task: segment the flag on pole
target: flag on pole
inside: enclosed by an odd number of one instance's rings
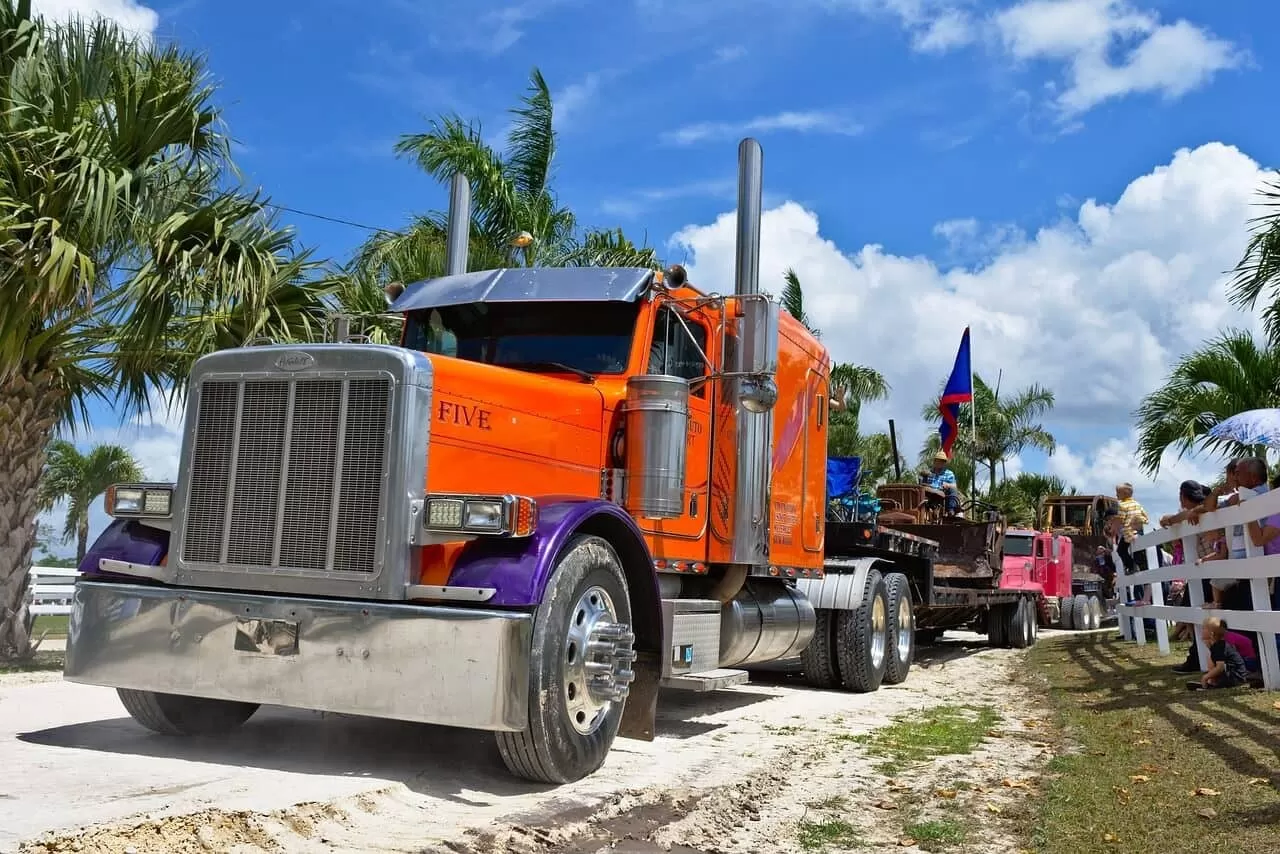
[[[973,402],[973,389],[970,350],[970,331],[967,326],[964,331],[952,371],[941,396],[939,406],[942,419],[939,430],[942,450],[949,456],[958,433],[957,421],[960,404]]]

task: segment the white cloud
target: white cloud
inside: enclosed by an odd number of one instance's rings
[[[62,20],[77,16],[87,18],[101,16],[115,21],[124,29],[149,38],[154,34],[159,22],[159,16],[156,11],[134,0],[34,0],[32,8],[35,13],[52,20]]]
[[[820,133],[853,136],[862,133],[863,127],[838,111],[813,111],[786,111],[771,115],[757,117],[739,122],[702,122],[684,126],[663,135],[664,141],[679,145],[686,145],[713,140],[728,139],[754,133],[761,134],[782,131],[801,133]]]
[[[1155,480],[1143,480],[1135,474],[1134,463],[1138,438],[1135,430],[1122,436],[1109,439],[1089,451],[1079,451],[1061,443],[1053,456],[1048,459],[1046,466],[1048,472],[1057,475],[1086,494],[1100,493],[1113,495],[1115,485],[1124,482],[1135,483],[1135,496],[1147,510],[1153,524],[1163,515],[1177,510],[1179,486],[1184,480],[1194,480],[1207,484],[1213,484],[1223,471],[1223,466],[1219,461],[1189,457],[1178,458],[1175,450],[1164,453],[1160,470]]]
[[[1074,215],[995,249],[990,258],[967,266],[941,267],[929,258],[899,256],[874,243],[847,252],[820,233],[818,215],[791,201],[765,211],[762,230],[761,287],[778,292],[785,268],[794,267],[804,284],[807,310],[821,328],[834,359],[873,365],[885,373],[896,393],[888,407],[868,412],[896,419],[904,453],[912,456],[930,427],[919,420],[918,410],[949,372],[963,328],[972,326],[975,370],[992,382],[1000,369],[1006,388],[1042,383],[1055,391],[1058,403],[1048,426],[1060,435],[1080,431],[1125,442],[1123,453],[1106,444],[1084,454],[1090,460],[1103,449],[1135,484],[1143,483],[1132,454],[1131,415],[1143,395],[1161,383],[1173,358],[1197,346],[1224,324],[1256,326],[1256,321],[1238,313],[1225,302],[1227,274],[1242,253],[1257,191],[1265,175],[1256,162],[1234,147],[1215,142],[1176,152],[1170,161],[1133,180],[1115,202],[1084,201]],[[709,225],[688,226],[673,237],[673,244],[689,253],[691,279],[709,291],[731,292],[736,216],[728,212]],[[957,221],[938,227],[958,245],[982,243],[987,232],[976,222]],[[1168,475],[1141,488],[1170,492]]]
[[[1046,60],[1066,64],[1065,88],[1057,98],[1057,105],[1066,116],[1076,116],[1106,101],[1137,93],[1159,94],[1169,99],[1177,98],[1207,83],[1216,73],[1240,66],[1244,56],[1236,46],[1185,20],[1162,24],[1156,12],[1140,10],[1126,0],[1026,0],[997,13],[992,19],[1000,40],[1015,59],[1023,61]]]
[[[577,82],[568,85],[553,96],[553,120],[558,130],[562,130],[574,115],[580,113],[595,100],[608,75],[604,72],[590,72]]]

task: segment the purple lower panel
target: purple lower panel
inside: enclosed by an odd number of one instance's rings
[[[105,531],[94,542],[87,552],[79,567],[80,573],[109,577],[117,577],[99,570],[99,561],[103,558],[153,566],[157,566],[168,552],[170,536],[169,532],[143,525],[135,521],[118,519],[112,521]]]
[[[499,606],[530,606],[540,604],[545,586],[555,568],[556,557],[581,525],[603,515],[613,529],[623,535],[633,537],[647,558],[648,553],[642,534],[631,517],[617,505],[598,499],[566,498],[538,498],[539,518],[537,530],[532,537],[522,539],[480,538],[469,543],[462,552],[450,576],[449,585],[495,588],[497,593],[485,604]],[[647,575],[652,578],[653,601],[657,602],[657,582],[650,560]]]

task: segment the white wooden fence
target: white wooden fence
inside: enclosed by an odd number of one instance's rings
[[[30,569],[30,583],[28,587],[29,611],[35,615],[69,615],[71,611],[71,602],[74,595],[74,582],[79,573],[78,568],[47,567],[35,566]]]
[[[1265,687],[1269,690],[1280,690],[1280,652],[1277,648],[1277,636],[1280,632],[1280,613],[1272,610],[1269,580],[1280,578],[1280,555],[1267,556],[1249,537],[1247,523],[1280,513],[1280,489],[1251,497],[1236,506],[1205,514],[1197,525],[1183,523],[1143,535],[1135,541],[1134,550],[1151,549],[1181,538],[1185,562],[1126,575],[1119,559],[1117,585],[1126,592],[1121,601],[1133,601],[1133,585],[1149,585],[1150,604],[1117,607],[1124,638],[1144,644],[1148,641],[1141,620],[1151,618],[1156,621],[1157,642],[1162,653],[1169,654],[1168,620],[1199,625],[1209,616],[1221,617],[1232,630],[1259,632],[1257,648]],[[1246,557],[1195,564],[1197,554],[1196,537],[1202,531],[1224,529],[1230,545],[1230,528],[1235,525],[1245,525]],[[1254,611],[1244,611],[1204,608],[1204,593],[1202,580],[1235,579],[1249,584]],[[1189,607],[1165,606],[1161,583],[1185,578]],[[1210,658],[1197,630],[1195,640],[1202,670],[1207,669]],[[1152,558],[1147,565],[1155,567],[1157,562]]]

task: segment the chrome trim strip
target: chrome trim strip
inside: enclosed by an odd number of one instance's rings
[[[234,515],[233,510],[234,506],[239,450],[242,430],[245,387],[242,383],[237,386],[236,409],[231,444],[232,452],[229,462],[228,480],[225,501],[226,506],[219,557],[219,562],[226,563],[228,555]]]
[[[482,602],[490,600],[497,593],[496,588],[486,588],[453,586],[423,585],[419,584],[406,586],[406,599],[414,600],[421,599],[436,599],[454,601],[461,601]]]
[[[276,504],[276,517],[271,562],[272,566],[279,566],[285,517],[285,508],[288,492],[289,464],[293,431],[285,430],[281,454],[280,484],[278,488]],[[293,424],[297,387],[297,379],[290,380],[286,407],[285,424]]]
[[[99,569],[104,572],[149,579],[163,582],[168,580],[169,575],[167,568],[133,563],[126,561],[103,558],[99,560]]]

